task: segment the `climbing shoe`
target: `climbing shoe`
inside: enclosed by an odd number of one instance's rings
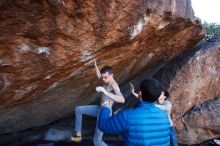
[[[75,131],[72,135],[71,140],[71,141],[76,142],[80,142],[82,139],[82,137],[77,135]]]

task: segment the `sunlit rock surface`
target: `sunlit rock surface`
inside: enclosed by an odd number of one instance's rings
[[[73,114],[73,110],[76,105],[88,104],[99,99],[94,89],[100,83],[95,76],[92,60],[95,59],[100,67],[107,64],[113,67],[116,79],[120,85],[140,74],[142,71],[160,67],[165,64],[174,57],[193,47],[203,37],[204,33],[200,25],[195,20],[190,0],[174,0],[160,1],[150,0],[135,1],[131,0],[123,1],[85,0],[81,1],[65,0],[43,0],[39,1],[27,0],[4,0],[0,2],[0,134],[13,132],[33,127],[44,125],[56,120]]]
[[[178,136],[180,143],[193,144],[197,144],[203,141],[219,137],[220,135],[220,131],[219,127],[220,123],[219,114],[219,99],[215,100],[216,97],[219,97],[220,93],[220,36],[211,40],[205,44],[200,46],[189,52],[173,60],[159,71],[155,76],[157,78],[166,85],[169,90],[171,94],[170,100],[173,105],[173,112],[172,116],[175,127],[177,131]]]

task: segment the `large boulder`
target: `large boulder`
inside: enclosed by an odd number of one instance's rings
[[[195,144],[211,139],[215,138],[220,136],[220,132],[219,127],[220,123],[219,116],[219,100],[212,101],[208,102],[209,100],[213,100],[220,95],[220,36],[215,38],[214,38],[205,44],[203,44],[181,56],[174,59],[168,64],[158,71],[155,77],[158,79],[167,87],[171,94],[170,100],[173,105],[173,110],[172,117],[177,133],[180,143],[191,144]]]
[[[185,141],[185,142],[189,143],[196,143],[201,142],[205,140],[208,140],[220,137],[220,113],[219,108],[220,110],[220,98],[215,98],[217,99],[210,100],[198,105],[195,105],[190,111],[186,112],[186,113],[183,118],[183,121],[186,127],[187,131],[186,135],[182,135]]]
[[[43,0],[39,1],[29,0],[4,0],[0,2],[0,134],[13,132],[32,127],[44,125],[61,118],[71,115],[75,105],[88,104],[99,99],[95,93],[95,88],[99,83],[96,77],[92,62],[93,59],[97,60],[98,65],[101,67],[107,64],[113,67],[116,80],[121,84],[133,78],[144,70],[155,68],[159,68],[174,57],[195,46],[198,42],[203,37],[204,33],[199,23],[195,20],[190,0],[171,0],[163,1],[147,0],[137,1],[129,0],[125,1],[85,0]]]

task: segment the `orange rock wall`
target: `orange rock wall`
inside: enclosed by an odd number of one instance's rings
[[[172,58],[193,47],[203,37],[204,33],[200,25],[194,18],[190,1],[186,0],[151,1],[145,0],[139,1],[127,0],[129,1],[83,0],[43,0],[39,1],[29,0],[20,1],[5,0],[0,2],[0,134],[13,132],[28,128],[44,125],[67,116],[71,115],[73,110],[76,105],[88,104],[99,99],[94,89],[100,82],[97,80],[92,62],[93,59],[97,60],[99,68],[107,64],[113,67],[115,77],[120,85],[140,74],[144,70],[149,70],[153,67],[158,67],[166,63]]]

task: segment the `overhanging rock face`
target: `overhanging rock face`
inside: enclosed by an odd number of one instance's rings
[[[5,0],[0,2],[0,134],[13,132],[32,127],[44,125],[56,120],[72,114],[73,108],[77,105],[88,104],[98,99],[94,89],[99,83],[96,77],[92,62],[93,59],[97,60],[98,65],[101,67],[107,64],[113,67],[115,76],[117,81],[122,84],[141,73],[144,70],[157,67],[166,63],[174,57],[191,48],[202,38],[204,34],[200,25],[194,20],[193,11],[189,0],[176,0],[158,1],[150,0],[135,1],[131,0],[125,1],[108,1],[98,0],[94,1],[90,0],[78,1],[68,0],[47,0],[35,1],[31,0],[19,1]]]

